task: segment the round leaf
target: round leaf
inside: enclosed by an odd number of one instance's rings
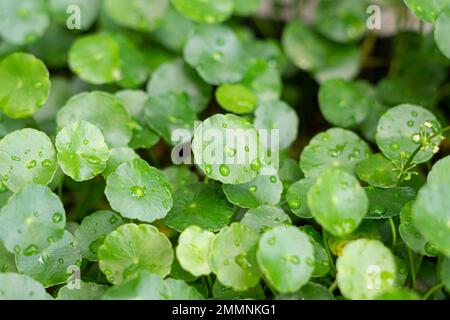
[[[38,282],[28,276],[15,273],[0,273],[0,300],[47,300],[47,294],[43,286]]]
[[[21,254],[16,254],[16,261],[17,267],[20,273],[30,276],[41,283],[44,287],[48,287],[67,282],[71,275],[70,267],[81,265],[81,259],[82,259],[79,246],[72,234],[65,230],[63,237],[59,240],[53,243],[47,248],[36,255],[28,256]]]
[[[234,8],[234,0],[172,0],[172,3],[178,11],[180,11],[182,14],[198,23],[206,23],[210,24],[222,22],[227,19],[231,16]]]
[[[450,189],[450,183],[439,183],[427,184],[418,193],[417,198],[412,208],[412,216],[414,224],[422,235],[438,250],[448,256],[450,256],[450,200],[448,196]]]
[[[258,234],[249,227],[236,222],[224,228],[213,238],[210,249],[209,263],[212,271],[217,275],[217,279],[224,285],[232,288],[237,291],[245,291],[256,286],[258,284],[261,274],[256,262],[256,252],[258,241]]]
[[[308,235],[293,226],[280,226],[265,232],[259,241],[257,256],[258,264],[268,282],[278,291],[282,293],[295,292],[308,282],[312,274],[314,267],[314,260],[313,247]]]
[[[289,147],[294,142],[297,137],[299,124],[299,119],[295,110],[285,103],[281,101],[269,100],[271,101],[266,101],[259,105],[255,113],[255,118],[254,125],[256,129],[260,130],[264,129],[269,131],[274,129],[279,131],[279,148],[282,149]]]
[[[238,114],[244,114],[252,112],[255,108],[257,103],[257,99],[251,90],[244,86],[239,84],[224,84],[219,87],[216,91],[216,98],[221,107],[226,110]]]
[[[30,54],[22,53],[13,53],[0,61],[0,77],[2,84],[0,87],[0,110],[12,118],[25,118],[31,116],[43,106],[49,97],[50,91],[50,84],[49,73],[43,62]],[[1,22],[5,19],[0,19]]]
[[[108,176],[106,183],[105,194],[112,208],[123,216],[132,219],[137,219],[141,221],[150,222],[165,217],[172,206],[173,202],[170,186],[163,174],[157,169],[151,166],[145,161],[141,159],[136,159],[129,162],[121,164],[113,173]]]
[[[441,159],[434,164],[431,170],[428,174],[427,179],[428,184],[433,184],[446,183],[446,182],[450,183],[450,156],[448,156]]]
[[[184,188],[186,185],[191,184],[198,182],[198,176],[194,172],[189,170],[189,168],[181,166],[171,166],[163,169],[163,173],[172,187],[173,192],[180,188]]]
[[[77,121],[63,128],[57,135],[55,144],[58,151],[58,162],[64,173],[76,181],[83,181],[91,179],[103,171],[106,167],[107,161],[109,157],[109,150],[102,133],[97,127],[86,121]]]
[[[390,250],[383,245],[380,241],[364,239],[360,239],[351,242],[345,246],[342,256],[338,258],[336,266],[337,270],[337,279],[339,288],[344,296],[351,299],[371,299],[386,290],[393,288],[395,282],[396,272],[396,267],[393,256]]]
[[[245,225],[251,228],[260,234],[262,234],[267,231],[277,226],[282,225],[290,225],[292,222],[290,217],[279,207],[266,205],[262,205],[257,208],[251,209],[247,211],[241,221],[241,224]]]
[[[339,167],[352,173],[357,164],[363,160],[367,159],[371,153],[368,145],[359,137],[354,133],[345,129],[333,128],[318,134],[313,137],[303,151],[300,158],[300,167],[307,177],[313,178],[318,176],[321,172],[330,167]]]
[[[425,124],[432,124],[432,129],[439,130],[440,125],[435,116],[429,111],[421,107],[407,104],[403,104],[388,110],[381,118],[378,125],[376,139],[377,144],[385,156],[392,160],[407,162],[406,159],[420,146],[412,138],[424,131],[431,131],[431,129],[426,128]],[[420,150],[414,158],[413,163],[422,163],[428,161],[434,155],[432,147],[424,150]],[[431,141],[439,145],[440,139],[439,135]]]
[[[377,153],[362,161],[356,166],[356,173],[359,178],[360,179],[375,187],[386,188],[394,187],[397,183],[398,179],[398,176],[396,172],[396,168],[394,164],[380,153]]]
[[[195,276],[208,275],[211,271],[208,263],[209,249],[210,244],[214,235],[213,233],[202,229],[196,226],[190,226],[182,232],[178,240],[178,245],[176,249],[177,257],[182,267]]]
[[[324,228],[332,234],[339,237],[347,235],[353,232],[359,225],[367,212],[369,203],[366,193],[354,176],[346,172],[339,169],[331,168],[319,175],[313,185],[311,186],[307,196],[307,203],[315,220]]]
[[[76,39],[69,52],[69,65],[71,70],[86,82],[99,85],[118,81],[122,79],[122,69],[119,44],[115,41],[113,37],[107,34],[90,34]]]
[[[147,85],[147,91],[152,96],[163,96],[169,93],[182,93],[187,95],[189,108],[190,106],[194,112],[201,112],[208,104],[211,93],[211,87],[200,79],[194,71],[180,59],[177,59],[163,64],[154,71],[150,80]]]
[[[110,150],[110,153],[109,158],[107,162],[107,165],[102,174],[105,179],[112,173],[113,173],[120,164],[131,161],[135,159],[139,159],[140,158],[138,154],[132,149],[127,147],[117,147],[119,148],[114,148]]]
[[[171,210],[164,221],[166,225],[178,231],[182,231],[191,225],[195,225],[210,231],[216,231],[228,224],[233,213],[233,209],[225,197],[219,185],[212,183],[207,184],[203,183],[197,183],[177,189],[174,195],[174,202]]]
[[[28,184],[33,182],[45,185],[50,183],[56,171],[56,152],[53,144],[45,133],[33,129],[27,128],[21,130],[15,131],[4,137],[0,142],[0,174],[3,178],[3,184],[9,189],[15,192],[19,190]]]
[[[366,218],[369,219],[383,219],[395,216],[397,216],[404,205],[408,202],[415,199],[416,194],[413,188],[405,187],[399,187],[384,189],[370,186],[365,188],[365,190],[369,200],[369,209]]]
[[[79,289],[77,288],[73,288],[67,285],[64,286],[59,289],[58,294],[56,298],[58,300],[99,300],[106,290],[107,286],[94,283],[90,282],[85,282],[80,280],[79,285],[80,285]]]
[[[59,128],[62,128],[77,121],[86,120],[101,130],[109,147],[115,147],[126,146],[131,139],[132,133],[129,124],[130,120],[127,111],[117,98],[105,92],[95,91],[93,92],[85,92],[72,97],[61,110],[57,113],[57,123]]]
[[[208,177],[222,182],[226,184],[241,184],[249,182],[257,176],[261,167],[258,133],[252,125],[243,119],[235,115],[231,114],[223,115],[219,113],[205,120],[195,130],[192,148],[196,163]]]
[[[77,229],[74,234],[80,246],[81,253],[84,259],[91,261],[98,261],[98,257],[97,255],[98,249],[103,243],[106,236],[123,224],[122,218],[117,214],[111,211],[105,211],[97,211],[85,217]]]
[[[11,197],[2,209],[0,213],[0,237],[7,249],[11,252],[30,256],[38,253],[63,236],[66,218],[64,209],[61,201],[48,187],[32,183],[26,186]]]
[[[105,0],[104,7],[109,16],[119,25],[141,31],[154,31],[160,24],[169,7],[169,0],[133,0],[129,1],[117,0]]]
[[[241,44],[233,31],[227,27],[223,26],[217,26],[201,25],[196,27],[190,36],[184,50],[184,58],[188,64],[195,68],[203,80],[210,84],[217,85],[225,83],[231,83],[239,81],[244,77],[247,67],[245,60],[245,54]],[[191,0],[189,2],[191,6]]]
[[[19,0],[17,1],[2,1],[0,4],[0,35],[5,41],[20,45],[34,42],[44,34],[50,23],[49,17],[47,13],[47,4],[45,0]]]
[[[298,181],[292,184],[287,191],[286,195],[286,199],[289,207],[294,214],[299,217],[307,219],[312,217],[310,210],[307,203],[307,195],[310,188],[314,182],[314,179],[306,178]]]
[[[439,15],[436,21],[435,28],[435,40],[437,45],[443,54],[450,60],[450,40],[448,32],[450,28],[450,1],[448,1],[449,7],[442,11]]]
[[[98,250],[99,264],[100,268],[110,282],[114,284],[118,284],[128,277],[144,270],[154,273],[163,277],[169,274],[174,255],[171,243],[163,233],[159,232],[157,228],[151,225],[145,225],[125,224],[109,234],[105,239],[103,243]]]
[[[280,202],[283,186],[277,175],[270,176],[264,175],[259,175],[253,180],[244,184],[224,184],[223,187],[224,192],[230,202],[242,208],[255,208],[264,205],[275,205]]]
[[[434,23],[440,12],[446,7],[450,6],[450,0],[431,0],[425,2],[421,0],[404,0],[404,1],[411,11],[420,19],[426,22],[430,23]]]
[[[15,258],[14,254],[10,253],[4,246],[2,242],[0,242],[0,273],[12,272],[16,272],[17,270],[15,262]]]

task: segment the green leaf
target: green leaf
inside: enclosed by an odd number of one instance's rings
[[[259,236],[253,229],[237,222],[223,228],[213,239],[210,248],[209,263],[212,271],[216,274],[217,278],[224,286],[229,287],[237,291],[245,291],[256,286],[258,284],[261,274],[256,261],[256,252]]]
[[[236,291],[230,288],[223,286],[220,282],[216,280],[213,286],[213,298],[220,300],[243,300],[248,299],[263,300],[265,297],[264,291],[261,285],[259,283],[257,286],[246,291]]]
[[[439,251],[450,257],[450,200],[448,196],[450,189],[450,183],[442,182],[438,183],[426,184],[419,192],[416,200],[412,208],[412,218],[414,224],[422,235]]]
[[[130,119],[126,109],[117,98],[112,95],[105,92],[95,91],[81,93],[71,98],[61,110],[57,113],[57,123],[59,128],[62,128],[77,121],[86,120],[101,130],[109,147],[115,147],[126,146],[132,137],[132,133],[129,125]]]
[[[239,83],[252,90],[260,103],[271,100],[279,100],[281,95],[282,87],[282,82],[280,74],[276,66],[277,62],[275,59],[273,61],[269,61],[259,58],[252,63],[247,71],[244,78]]]
[[[233,213],[233,208],[228,202],[221,189],[220,185],[212,183],[195,183],[177,189],[173,196],[174,200],[173,206],[164,221],[167,226],[178,231],[182,231],[191,225],[195,225],[209,231],[217,231],[228,224]]]
[[[351,242],[344,248],[342,256],[337,259],[336,267],[337,269],[337,279],[339,288],[344,296],[351,299],[371,299],[384,291],[394,287],[396,272],[396,267],[393,256],[390,250],[377,240],[360,239]]]
[[[267,231],[275,227],[282,225],[289,225],[292,223],[291,219],[281,208],[274,206],[267,205],[263,205],[256,208],[248,210],[240,222],[245,225],[251,228],[260,234],[262,234]]]
[[[111,35],[105,34],[89,34],[76,39],[71,48],[69,54],[69,65],[71,70],[80,77],[83,81],[97,85],[115,82],[121,80],[123,76],[122,71],[122,65],[119,45]]]
[[[207,107],[211,94],[211,87],[207,84],[181,59],[176,59],[161,65],[154,71],[150,80],[147,85],[147,91],[152,96],[163,96],[169,93],[176,93],[185,94],[188,99],[188,105],[195,112],[200,112]]]
[[[50,23],[50,20],[47,11],[47,2],[44,0],[19,0],[17,1],[2,1],[0,4],[0,35],[5,41],[20,45],[34,42],[44,34]]]
[[[403,104],[388,110],[381,118],[378,125],[376,139],[377,144],[384,155],[390,159],[406,163],[406,159],[420,146],[412,139],[418,134],[421,140],[421,133],[424,132],[431,134],[440,129],[440,125],[433,113],[421,107],[407,104]],[[420,150],[414,158],[413,163],[422,163],[428,161],[434,155],[433,150],[433,145],[440,143],[440,135],[431,140],[430,147],[426,146],[425,150]],[[425,124],[433,126],[428,129]]]
[[[244,1],[238,0],[233,0],[234,4],[234,12],[236,15],[245,16],[250,15],[256,13],[261,6],[262,4],[262,0],[248,0]]]
[[[274,129],[279,131],[279,148],[284,149],[288,147],[296,140],[298,132],[299,123],[299,119],[295,110],[283,101],[270,100],[264,102],[259,105],[255,112],[255,118],[254,125],[256,129],[260,130],[264,129],[270,131]]]
[[[425,239],[419,231],[414,222],[412,216],[412,206],[414,202],[411,201],[404,205],[400,212],[400,220],[401,222],[398,228],[399,233],[402,239],[406,244],[410,248],[414,251],[422,255],[431,256],[436,256],[437,252],[435,247]]]
[[[145,109],[145,105],[150,96],[142,90],[123,90],[115,93],[115,97],[119,100],[129,113],[133,123],[131,124],[133,133],[131,141],[129,142],[129,146],[134,149],[141,148],[150,148],[156,144],[159,140],[159,136],[151,129],[147,125],[144,118]]]
[[[450,291],[450,258],[444,258],[440,266],[440,275],[446,289]]]
[[[301,218],[307,219],[312,217],[310,210],[307,203],[307,195],[310,188],[314,184],[314,179],[306,178],[298,181],[290,185],[287,191],[286,195],[286,199],[289,207],[292,213]]]
[[[321,112],[327,121],[334,125],[346,128],[355,126],[362,123],[371,111],[373,103],[372,99],[366,95],[364,83],[360,82],[351,82],[341,79],[333,79],[325,81],[320,87],[319,94],[319,104]]]
[[[110,150],[110,153],[106,168],[103,170],[102,174],[105,179],[112,173],[116,170],[117,167],[123,163],[131,161],[135,159],[139,159],[140,158],[138,154],[132,149],[127,147],[117,147],[119,148],[114,148]]]
[[[152,31],[158,28],[169,7],[169,0],[133,0],[125,2],[121,0],[105,0],[104,7],[106,12],[113,20],[113,21],[121,26],[140,31]]]
[[[64,27],[68,27],[66,26],[76,22],[76,19],[72,18],[71,20],[71,15],[76,14],[73,6],[78,6],[81,15],[80,24],[81,30],[88,30],[96,21],[101,9],[102,1],[100,0],[49,0],[49,9],[53,19],[59,24]]]
[[[295,292],[308,282],[312,274],[314,267],[314,259],[313,248],[309,236],[295,227],[291,226],[278,226],[264,233],[259,242],[257,253],[257,260],[266,280],[278,291],[281,293]]]
[[[367,9],[370,5],[368,1],[362,0],[345,0],[337,2],[333,0],[325,0],[320,2],[317,8],[315,20],[315,24],[319,31],[325,36],[335,41],[344,43],[357,41],[365,34],[367,29],[366,22],[368,18]]]
[[[420,300],[420,298],[418,294],[412,291],[405,289],[395,288],[386,291],[375,296],[374,299],[375,300]]]
[[[47,135],[34,129],[27,128],[21,130],[15,131],[5,136],[0,142],[0,175],[3,177],[2,182],[9,190],[16,192],[28,184],[33,182],[45,185],[49,184],[53,178],[56,170],[56,152],[52,142]]]
[[[63,237],[66,219],[64,209],[61,201],[48,187],[32,183],[26,186],[11,197],[2,209],[0,213],[0,237],[8,251],[29,256],[33,255],[38,253]]]
[[[356,165],[370,156],[371,152],[368,145],[359,137],[351,131],[338,128],[333,128],[323,132],[319,133],[312,138],[309,143],[304,149],[300,157],[300,166],[306,177],[312,178],[316,177],[325,170],[330,167],[337,167],[353,172]]]
[[[120,284],[125,279],[134,275],[143,270],[157,274],[163,277],[169,274],[174,255],[171,243],[166,236],[153,226],[144,224],[139,225],[131,224],[126,224],[121,226],[114,231],[107,235],[103,243],[98,250],[99,264],[100,268],[110,282],[114,284]]]
[[[162,45],[168,49],[178,52],[182,52],[187,40],[190,33],[194,27],[194,23],[176,10],[174,8],[170,7],[168,11],[165,15],[159,27],[155,31],[153,35]]]
[[[319,284],[313,282],[309,282],[303,286],[299,291],[292,293],[281,294],[276,297],[277,300],[334,300],[332,293],[330,293],[328,289]]]
[[[192,146],[192,150],[195,158],[195,162],[209,178],[220,181],[226,184],[241,184],[249,182],[257,176],[261,167],[258,133],[254,127],[244,119],[232,114],[217,114],[206,119],[199,125],[195,131]],[[234,138],[227,137],[227,134],[236,137]]]
[[[328,274],[330,268],[329,257],[325,249],[323,244],[323,240],[321,236],[312,226],[308,225],[305,225],[298,228],[307,234],[310,238],[311,244],[313,245],[314,261],[314,269],[311,277],[322,277]]]
[[[151,166],[145,161],[141,159],[136,159],[129,162],[121,164],[115,171],[108,176],[106,183],[105,194],[112,208],[124,217],[132,219],[137,219],[141,221],[150,222],[165,217],[172,206],[173,202],[171,188],[163,174],[157,169]]]
[[[330,168],[319,175],[313,185],[311,186],[307,196],[307,203],[315,220],[325,229],[333,235],[340,237],[350,234],[358,227],[367,212],[369,204],[368,197],[356,178],[352,175],[342,170],[334,168]]]
[[[208,263],[209,250],[210,244],[214,235],[213,233],[202,229],[199,227],[193,225],[185,229],[180,235],[176,252],[177,257],[182,267],[195,276],[208,275],[212,272]]]
[[[449,182],[450,184],[450,156],[447,156],[437,161],[433,166],[427,177],[427,183],[430,184],[436,184]]]
[[[16,272],[17,270],[15,262],[15,256],[6,249],[1,241],[0,242],[0,273],[12,272]]]
[[[99,300],[104,293],[108,287],[107,286],[94,283],[90,282],[86,282],[79,280],[79,288],[73,288],[74,284],[64,286],[60,288],[57,295],[56,300]]]
[[[161,276],[144,271],[139,273],[136,277],[131,278],[123,282],[122,284],[109,288],[104,295],[102,299],[111,300],[199,300],[204,298],[195,288],[188,285],[183,281],[171,279],[170,278],[164,279]]]
[[[150,96],[145,105],[145,119],[148,125],[164,139],[168,144],[172,144],[172,135],[175,130],[182,130],[184,129],[190,131],[194,128],[194,123],[196,120],[196,114],[189,105],[186,96],[181,93],[166,93],[168,94],[157,96]]]
[[[58,162],[64,173],[76,181],[85,181],[93,178],[102,172],[106,167],[107,161],[109,157],[109,150],[102,133],[99,129],[87,121],[78,121],[64,127],[57,135],[55,144],[58,152]]]
[[[172,3],[177,10],[190,19],[196,22],[201,23],[213,24],[222,22],[228,19],[232,15],[234,7],[234,0],[172,0]]]
[[[252,112],[255,108],[257,103],[257,99],[251,90],[244,86],[240,84],[223,84],[215,91],[216,98],[221,107],[226,110],[238,114],[244,114]]]
[[[399,214],[403,206],[408,202],[415,199],[416,194],[413,188],[405,187],[397,187],[384,189],[370,186],[365,188],[364,188],[368,197],[369,201],[369,209],[366,217],[364,218],[371,219],[383,219],[395,216]]]
[[[425,2],[420,0],[404,0],[405,3],[414,14],[420,19],[426,22],[430,23],[434,23],[439,14],[445,7],[450,6],[450,0],[430,0]]]
[[[17,267],[20,273],[30,276],[41,283],[44,287],[48,287],[67,282],[70,277],[72,272],[70,270],[71,267],[78,267],[82,258],[79,245],[73,235],[69,232],[65,230],[63,237],[59,240],[53,243],[47,248],[36,255],[28,256],[21,254],[16,254],[16,261]]]
[[[381,153],[377,153],[370,156],[369,158],[362,161],[356,166],[356,173],[358,178],[372,186],[376,187],[385,188],[389,188],[394,187],[397,183],[398,179],[398,175],[395,170],[396,168],[392,161],[383,156]]]
[[[224,184],[223,189],[226,196],[230,202],[242,208],[255,208],[264,205],[275,205],[280,202],[283,186],[277,175],[267,176],[269,175],[259,175],[253,180],[244,184]]]
[[[34,280],[30,277],[25,275],[21,275],[16,273],[0,273],[0,300],[47,300],[47,294],[43,286],[38,282]]]
[[[43,62],[30,54],[24,53],[13,53],[0,61],[0,78],[3,85],[0,88],[0,110],[12,118],[25,118],[31,116],[43,106],[49,97],[51,83],[50,85],[49,73]],[[0,19],[1,22],[5,19]]]
[[[450,1],[447,1],[449,6],[442,11],[439,15],[436,21],[434,34],[436,43],[439,48],[444,55],[450,60],[450,39],[448,33],[449,28],[450,30]]]
[[[147,79],[149,75],[149,70],[145,56],[135,44],[135,43],[125,36],[125,35],[119,33],[111,34],[119,46],[122,69],[122,77],[118,83],[121,86],[127,88],[136,88],[141,86]]]
[[[111,211],[102,210],[92,213],[84,218],[74,234],[80,246],[81,253],[84,259],[91,261],[98,261],[98,257],[97,253],[99,248],[103,243],[106,236],[123,224],[123,219],[117,214]]]
[[[239,40],[233,31],[226,26],[204,25],[198,25],[190,35],[187,43],[184,49],[184,60],[195,69],[203,80],[212,85],[217,85],[236,82],[242,80],[248,67],[245,61],[245,53]]]
[[[192,171],[188,168],[183,166],[170,166],[162,170],[162,171],[169,183],[171,184],[173,193],[179,188],[183,188],[187,185],[191,184],[195,184],[199,180],[197,175]]]

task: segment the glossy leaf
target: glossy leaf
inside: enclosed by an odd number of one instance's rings
[[[281,208],[274,206],[267,205],[263,205],[256,208],[248,210],[244,216],[241,220],[241,224],[246,225],[254,230],[260,234],[262,234],[271,229],[278,226],[283,225],[289,225],[292,223],[291,219]]]

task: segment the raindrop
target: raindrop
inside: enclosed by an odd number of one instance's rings
[[[300,202],[296,199],[289,199],[288,202],[289,207],[293,209],[298,209],[300,206]]]
[[[256,192],[257,191],[257,187],[258,186],[254,185],[250,187],[249,186],[249,191],[252,192]]]
[[[33,161],[29,161],[26,165],[27,168],[30,169],[34,168],[36,165],[36,160],[31,160]]]
[[[219,171],[222,176],[228,176],[230,173],[230,169],[227,165],[223,164],[221,166],[220,164]]]
[[[39,251],[38,247],[37,246],[32,244],[33,245],[29,245],[24,251],[24,255],[26,256],[30,256],[38,253]]]
[[[62,214],[57,212],[58,213],[54,213],[52,217],[52,221],[55,223],[58,223],[62,221],[63,217],[63,215]]]
[[[135,186],[130,188],[131,190],[131,194],[133,198],[141,198],[145,196],[145,187]]]

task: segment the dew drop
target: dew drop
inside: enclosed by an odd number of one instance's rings
[[[63,217],[63,215],[62,214],[57,212],[58,213],[54,213],[52,217],[52,221],[55,223],[58,223],[62,221]]]
[[[33,245],[29,245],[23,252],[25,256],[30,256],[38,253],[39,251],[39,250],[37,246],[32,244]]]
[[[431,255],[437,255],[439,252],[436,246],[435,246],[429,242],[427,242],[424,249],[425,249],[426,252]]]
[[[104,233],[95,240],[91,242],[89,246],[89,249],[93,254],[97,254],[99,247],[103,244],[105,237]]]
[[[419,114],[415,111],[411,112],[411,114],[413,117],[417,117],[418,115]]]
[[[259,159],[255,159],[251,164],[251,169],[254,171],[259,171],[261,167],[261,163]]]
[[[277,182],[277,178],[275,176],[271,176],[270,179],[270,180],[272,183],[276,183]]]
[[[18,156],[14,155],[10,157],[12,158],[11,159],[14,161],[21,161],[21,160]]]
[[[58,259],[58,263],[63,264],[64,263],[64,259],[63,258],[59,258],[61,259]]]
[[[208,176],[209,175],[212,173],[212,166],[208,164],[208,165],[205,166],[205,172]]]
[[[414,121],[411,121],[411,120],[407,122],[407,126],[409,127],[413,127],[414,125]]]
[[[399,145],[395,143],[391,143],[389,146],[391,150],[396,151],[399,149]]]
[[[53,163],[51,160],[47,159],[45,161],[44,159],[41,163],[42,167],[51,167]]]
[[[220,164],[219,171],[222,176],[228,176],[230,173],[230,169],[227,165],[223,164],[221,166]]]
[[[229,263],[230,265],[229,260],[225,259],[223,263],[225,265],[229,265]]]
[[[289,199],[288,202],[289,207],[292,209],[298,209],[300,206],[300,202],[296,199]]]
[[[26,165],[27,168],[30,169],[34,168],[36,165],[36,160],[33,160],[29,161]]]
[[[276,241],[276,237],[272,237],[268,239],[267,242],[268,244],[272,246],[273,245],[275,245]]]
[[[236,256],[235,260],[236,264],[238,264],[241,268],[245,269],[249,269],[253,266],[247,258],[247,252],[244,252]]]
[[[254,185],[250,187],[249,186],[249,191],[252,192],[256,192],[257,191],[257,187],[258,186]]]
[[[240,245],[240,241],[236,240],[234,243],[235,246],[239,247]]]
[[[134,198],[141,198],[145,196],[145,188],[143,187],[138,186],[134,186],[130,188],[131,192],[131,196]]]

